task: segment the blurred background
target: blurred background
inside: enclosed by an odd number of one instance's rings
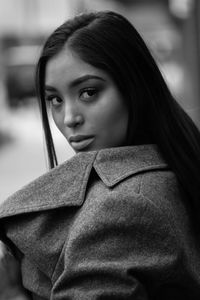
[[[149,46],[161,69],[172,92],[200,129],[200,87],[199,83],[200,71],[200,0],[195,0],[0,0],[0,202],[8,196],[27,183],[47,171],[44,142],[39,112],[35,95],[34,78],[35,65],[39,56],[42,44],[50,32],[67,19],[82,11],[109,9],[119,12],[128,18],[139,31]],[[73,152],[57,130],[53,126],[54,138],[56,140],[59,163],[72,156]]]

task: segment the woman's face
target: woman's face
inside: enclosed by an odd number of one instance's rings
[[[71,146],[76,152],[96,150],[104,148],[121,146],[126,144],[128,120],[128,111],[125,102],[116,85],[108,74],[96,68],[80,59],[78,55],[66,47],[58,54],[49,60],[46,67],[45,91],[47,101],[50,101],[51,109],[53,118],[58,128],[68,141]]]

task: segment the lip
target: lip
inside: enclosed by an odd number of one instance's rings
[[[78,135],[74,136],[70,136],[69,138],[69,142],[73,149],[76,150],[81,150],[85,148],[90,145],[93,141],[94,140],[94,136]]]

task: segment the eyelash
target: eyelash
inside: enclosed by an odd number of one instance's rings
[[[84,99],[81,100],[85,101],[89,101],[92,99],[90,98],[96,97],[94,96],[98,93],[98,89],[96,88],[92,88],[93,87],[89,88],[86,88],[82,90],[81,89],[80,96],[78,97],[82,98],[82,97],[84,93],[88,93],[88,97],[87,97]],[[89,95],[90,92],[92,92],[92,95]]]
[[[53,95],[49,95],[51,96],[46,96],[46,101],[53,103],[53,100],[56,99],[60,99],[62,102],[61,98],[58,98],[60,97]],[[53,105],[56,106],[56,104]],[[57,105],[59,105],[58,103]]]
[[[86,102],[91,100],[91,98],[93,99],[96,95],[98,93],[98,89],[96,88],[91,87],[89,88],[85,88],[80,91],[79,97],[82,101],[86,101]],[[50,102],[54,102],[53,101],[55,98],[57,102],[59,98],[61,101],[58,105],[62,102],[62,99],[55,95],[48,95],[50,96],[46,96],[46,101]],[[88,93],[88,97],[83,97],[84,93]],[[92,92],[92,95],[89,95],[90,92]],[[55,106],[57,105],[55,104],[54,104]]]

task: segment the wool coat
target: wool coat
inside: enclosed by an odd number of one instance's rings
[[[155,145],[143,145],[114,148],[88,152],[78,154],[32,182],[6,200],[0,208],[1,239],[8,244],[20,262],[23,285],[31,294],[33,299],[67,300],[124,299],[146,300],[151,299],[167,300],[172,299],[188,299],[193,300],[200,299],[200,253],[199,244],[193,232],[191,217],[184,203],[184,196],[173,173],[163,159]]]

